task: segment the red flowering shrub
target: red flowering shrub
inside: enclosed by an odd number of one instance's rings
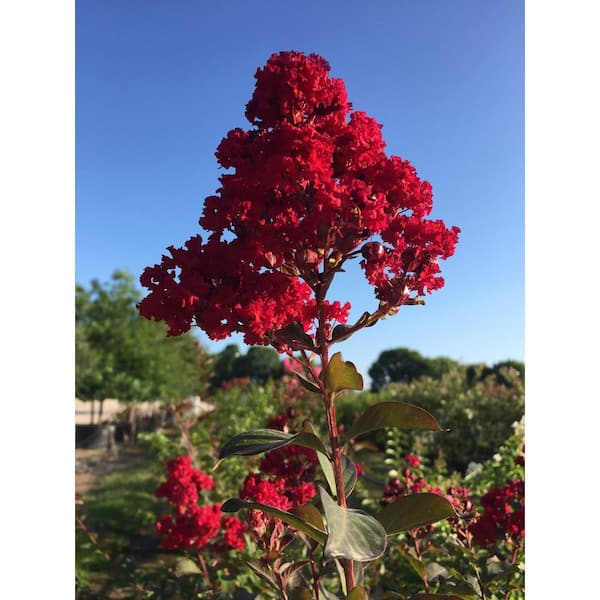
[[[480,519],[471,526],[470,530],[476,543],[482,546],[489,546],[495,544],[498,540],[507,539],[515,545],[519,545],[525,536],[524,513],[524,480],[512,480],[509,484],[501,488],[494,487],[481,497],[480,501],[484,511]]]
[[[200,506],[197,504],[201,490],[211,490],[214,485],[213,478],[194,468],[189,455],[182,455],[167,462],[168,480],[158,487],[155,493],[156,497],[165,498],[174,508],[174,514],[169,514],[159,519],[156,525],[157,532],[162,538],[162,546],[168,549],[201,549],[211,543],[224,549],[245,549],[243,534],[247,529],[245,524],[235,517],[222,517],[220,504]],[[223,540],[216,540],[221,531],[223,535]]]
[[[420,179],[411,163],[396,156],[386,157],[380,125],[365,113],[351,110],[343,81],[329,76],[330,65],[321,57],[292,51],[274,54],[256,74],[256,89],[245,111],[252,128],[230,130],[215,152],[220,166],[232,171],[222,175],[216,195],[206,198],[200,224],[209,234],[205,242],[198,234],[190,238],[183,248],[168,247],[170,256],[163,256],[160,264],[145,269],[140,282],[151,292],[139,305],[141,315],[168,323],[170,335],[179,335],[196,323],[213,339],[222,339],[234,332],[242,333],[247,344],[272,344],[281,349],[289,343],[273,333],[297,322],[308,333],[314,333],[318,320],[325,321],[330,332],[334,323],[345,323],[351,305],[325,300],[322,292],[347,259],[362,255],[361,265],[381,304],[381,316],[403,304],[443,286],[438,260],[452,256],[460,229],[446,227],[442,221],[425,219],[432,209],[431,184]]]

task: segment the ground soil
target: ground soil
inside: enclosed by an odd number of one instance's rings
[[[75,460],[76,458],[75,471],[76,476],[75,485],[77,494],[84,494],[90,490],[98,487],[106,476],[125,467],[142,454],[142,450],[138,447],[125,445],[120,445],[111,451],[103,448],[97,449],[76,449]]]

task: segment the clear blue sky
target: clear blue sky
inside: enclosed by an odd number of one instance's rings
[[[430,356],[444,355],[465,362],[495,362],[509,358],[524,360],[524,25],[522,1],[440,0],[358,2],[354,0],[292,4],[270,1],[214,3],[194,1],[99,0],[76,2],[76,281],[87,286],[92,278],[106,280],[119,267],[139,275],[145,266],[156,264],[167,245],[181,245],[198,230],[203,199],[217,189],[219,172],[214,153],[221,138],[233,127],[249,128],[243,114],[254,87],[253,74],[273,52],[291,49],[322,54],[331,64],[333,75],[345,79],[350,102],[382,123],[388,152],[410,160],[434,188],[434,217],[463,229],[455,256],[441,264],[447,286],[428,297],[426,307],[404,307],[398,315],[360,333],[338,347],[364,374],[382,350],[404,345]],[[336,299],[351,300],[354,318],[377,305],[361,274],[349,272],[334,289]],[[214,343],[203,334],[199,338],[213,352],[240,338]]]

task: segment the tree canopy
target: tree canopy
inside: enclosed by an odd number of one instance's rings
[[[206,353],[191,333],[175,338],[166,338],[166,326],[139,317],[136,306],[141,296],[132,275],[124,271],[119,270],[114,272],[109,283],[103,284],[93,279],[89,288],[76,284],[76,396],[83,400],[104,399],[110,397],[126,401],[161,400],[178,399],[201,393],[205,384],[207,366]]]
[[[269,379],[279,379],[283,374],[283,367],[278,354],[274,349],[265,347],[257,346],[250,347],[246,354],[242,354],[237,344],[230,344],[217,356],[214,364],[211,382],[214,387],[218,387],[224,382],[239,378],[247,378],[254,383],[263,384]]]
[[[391,382],[397,382],[408,383],[415,379],[425,376],[429,376],[437,379],[457,364],[454,360],[444,357],[430,359],[423,356],[417,351],[402,347],[383,351],[367,372],[372,379],[372,391],[378,391]]]

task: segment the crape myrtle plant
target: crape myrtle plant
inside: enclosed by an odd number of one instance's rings
[[[402,306],[424,304],[423,296],[444,286],[438,262],[453,255],[460,230],[428,217],[432,208],[432,188],[406,159],[386,155],[380,124],[363,112],[352,110],[342,79],[330,77],[328,61],[317,55],[291,51],[274,54],[255,74],[256,86],[245,112],[251,128],[230,130],[218,147],[216,157],[224,169],[216,195],[206,198],[199,223],[208,236],[193,235],[181,248],[170,247],[158,265],[144,269],[140,283],[150,291],[138,306],[143,317],[166,322],[171,336],[180,335],[196,325],[215,341],[240,332],[248,345],[269,345],[298,363],[300,384],[321,397],[328,433],[323,440],[308,419],[296,433],[267,428],[241,433],[225,444],[219,458],[254,455],[293,445],[314,450],[328,486],[320,486],[312,502],[287,510],[255,501],[231,498],[220,507],[225,513],[253,508],[289,524],[309,546],[319,565],[335,563],[339,568],[342,593],[351,598],[367,598],[361,577],[364,565],[384,555],[389,535],[455,515],[452,504],[439,495],[422,493],[418,503],[393,502],[374,515],[347,506],[356,478],[356,467],[344,449],[353,438],[382,427],[441,431],[438,421],[423,409],[400,402],[385,402],[369,407],[342,438],[336,419],[336,400],[348,391],[363,389],[363,377],[331,347],[398,311]],[[377,305],[349,324],[350,303],[329,298],[331,284],[351,259],[359,259],[366,281],[373,287]],[[301,591],[307,597],[327,594],[320,585],[318,569],[313,561],[312,585]],[[280,597],[288,598],[284,585],[280,585]]]

